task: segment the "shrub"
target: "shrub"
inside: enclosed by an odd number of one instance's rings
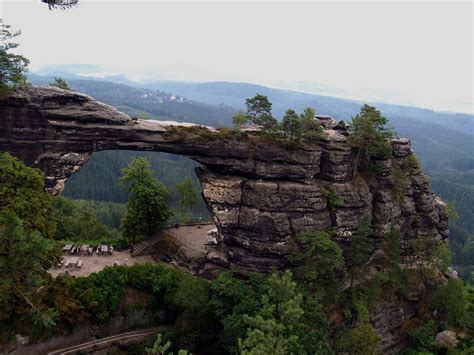
[[[421,168],[421,165],[415,154],[409,154],[403,161],[401,166],[403,170],[413,171],[418,170]]]
[[[345,331],[335,345],[336,349],[341,352],[344,353],[356,355],[370,355],[379,353],[378,348],[381,339],[380,338],[373,327],[367,323],[361,323],[352,328],[347,331]]]
[[[330,210],[333,210],[344,203],[344,199],[342,197],[338,196],[336,191],[335,190],[332,186],[321,186],[321,191],[325,197],[326,197],[328,206]]]

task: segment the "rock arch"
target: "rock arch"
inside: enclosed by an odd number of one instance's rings
[[[9,151],[29,165],[40,168],[45,174],[47,190],[54,194],[60,193],[68,177],[81,168],[95,151],[120,149],[167,152],[186,156],[204,165],[196,171],[203,188],[203,197],[223,238],[223,247],[208,254],[210,261],[225,267],[235,265],[247,270],[264,271],[285,265],[285,255],[295,248],[294,237],[298,232],[320,230],[335,227],[343,236],[355,230],[364,213],[372,216],[372,226],[377,237],[392,224],[399,226],[407,239],[429,234],[441,239],[447,238],[447,221],[441,212],[443,205],[430,190],[429,184],[420,170],[410,171],[404,195],[400,198],[394,197],[392,169],[411,153],[409,140],[401,139],[392,141],[393,157],[383,162],[386,171],[378,177],[355,173],[355,156],[346,139],[347,133],[345,125],[324,116],[317,116],[325,129],[322,142],[291,150],[261,138],[257,131],[240,136],[231,131],[192,124],[146,120],[135,120],[112,107],[96,101],[89,96],[54,88],[28,87],[0,99],[0,151]],[[329,208],[323,187],[330,185],[344,202],[335,208]],[[422,217],[416,229],[410,227],[418,212]]]

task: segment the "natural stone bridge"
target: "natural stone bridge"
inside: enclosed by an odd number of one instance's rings
[[[411,152],[409,140],[403,139],[393,140],[393,158],[382,162],[386,171],[378,176],[364,172],[355,172],[355,153],[346,140],[347,132],[344,124],[322,116],[315,117],[325,126],[322,142],[293,149],[262,139],[257,132],[248,132],[243,136],[198,125],[150,120],[135,120],[111,107],[96,101],[88,96],[54,88],[42,88],[30,87],[0,99],[0,151],[9,151],[29,165],[40,168],[45,174],[47,189],[55,195],[60,192],[69,176],[80,169],[94,151],[118,149],[167,152],[186,156],[202,164],[205,168],[198,168],[197,173],[203,189],[203,196],[223,238],[222,248],[209,254],[208,260],[225,267],[235,265],[248,270],[267,271],[274,267],[285,266],[284,256],[295,247],[295,235],[300,232],[336,228],[342,237],[355,230],[364,214],[371,216],[375,236],[380,235],[392,224],[399,226],[407,239],[428,234],[443,240],[447,235],[447,221],[441,212],[443,204],[434,196],[424,175],[418,170],[407,173],[403,195],[397,197],[394,193],[395,179],[391,173],[392,167],[399,166]],[[344,200],[339,206],[329,206],[326,186],[330,186]]]

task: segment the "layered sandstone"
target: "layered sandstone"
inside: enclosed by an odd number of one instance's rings
[[[421,236],[430,236],[439,240],[447,239],[447,219],[443,212],[444,205],[431,191],[427,177],[416,167],[406,168],[406,160],[412,153],[409,139],[392,139],[393,154],[391,158],[377,163],[383,168],[376,174],[356,168],[356,151],[348,144],[346,124],[324,116],[317,116],[324,128],[323,139],[317,144],[306,144],[298,148],[292,148],[261,138],[258,132],[249,132],[242,135],[228,134],[210,127],[179,123],[148,120],[135,120],[111,107],[96,101],[88,96],[54,88],[42,88],[30,87],[0,100],[0,151],[8,151],[30,165],[39,168],[45,173],[47,189],[56,195],[61,191],[67,178],[82,167],[95,151],[115,149],[158,151],[184,155],[202,164],[197,173],[203,189],[203,196],[221,235],[221,245],[208,252],[208,260],[221,267],[238,267],[243,270],[264,272],[287,265],[285,255],[295,250],[295,236],[301,232],[335,228],[342,244],[350,238],[364,216],[371,217],[375,246],[378,238],[393,224],[402,231],[404,243]],[[391,309],[382,309],[374,320],[387,348],[400,344],[397,333],[407,314],[402,306]],[[341,203],[332,207],[328,201],[328,189],[343,199]]]

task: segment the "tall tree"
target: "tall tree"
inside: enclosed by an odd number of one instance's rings
[[[281,125],[283,131],[285,135],[289,138],[290,142],[295,143],[300,143],[303,133],[303,126],[301,118],[297,115],[295,111],[289,108],[286,112],[283,118]]]
[[[347,270],[350,277],[350,287],[353,286],[354,279],[365,276],[369,268],[368,262],[373,251],[373,244],[370,237],[371,233],[371,220],[368,215],[364,215],[360,222],[358,230],[353,234],[350,241],[349,258],[347,261]]]
[[[291,261],[296,264],[295,273],[295,278],[305,283],[309,289],[315,291],[319,296],[329,299],[336,295],[340,285],[337,275],[337,271],[344,263],[342,252],[337,243],[331,239],[331,232],[319,231],[321,232],[308,232],[297,235],[297,240],[302,244],[303,250],[291,256]]]
[[[5,24],[1,18],[0,20],[0,95],[5,94],[11,89],[26,83],[26,78],[24,74],[29,63],[28,59],[20,55],[11,53],[10,51],[18,47],[17,43],[9,42],[22,33],[18,31],[14,32],[10,31],[11,26]]]
[[[385,127],[388,121],[386,117],[382,116],[379,110],[374,107],[365,104],[361,109],[360,113],[353,117],[350,126],[350,130],[349,141],[354,147],[358,148],[358,155],[356,160],[366,168],[371,158],[380,158],[385,159],[391,156],[391,146],[387,141],[387,139],[392,137],[393,135],[391,131]]]
[[[52,265],[49,256],[55,248],[54,244],[41,236],[38,231],[26,231],[20,219],[11,212],[1,212],[0,217],[0,321],[10,320],[15,321],[17,317],[23,318],[27,314],[33,314],[33,320],[40,323],[44,326],[54,325],[55,312],[50,309],[46,309],[37,303],[35,299],[36,293],[48,278],[46,271]]]
[[[249,122],[262,126],[263,133],[267,133],[272,134],[278,129],[278,122],[272,115],[272,103],[268,99],[268,97],[260,94],[257,94],[255,97],[246,99],[247,115],[249,119]]]
[[[28,167],[22,162],[8,153],[0,153],[0,211],[5,212],[12,212],[22,220],[26,228],[38,230],[42,235],[53,238],[56,229],[55,220],[55,211],[53,207],[53,197],[44,191],[44,176],[40,170]]]
[[[299,341],[295,331],[298,324],[303,314],[302,303],[303,298],[301,293],[297,292],[296,284],[292,279],[291,271],[287,271],[281,275],[276,273],[272,274],[269,279],[269,288],[267,293],[261,297],[262,307],[255,316],[247,316],[246,319],[250,326],[246,337],[241,343],[241,354],[269,354],[282,355],[291,351],[293,345]]]
[[[323,129],[319,121],[315,117],[316,113],[315,110],[308,106],[301,115],[300,114],[301,119],[303,134],[305,140],[311,142],[316,141],[320,139],[323,131]]]
[[[260,94],[256,94],[253,98],[247,98],[246,101],[247,113],[255,122],[261,117],[265,115],[271,115],[272,103],[268,99],[268,97]]]
[[[176,188],[179,194],[179,200],[178,204],[182,220],[186,221],[190,219],[191,213],[191,208],[196,205],[199,201],[199,196],[198,192],[193,183],[191,177],[186,178],[176,185]]]
[[[126,208],[126,212],[121,224],[121,230],[124,236],[126,237],[133,243],[139,238],[148,237],[162,228],[164,224],[172,214],[169,204],[170,198],[170,192],[163,184],[154,177],[150,161],[141,157],[133,159],[127,167],[122,170],[122,176],[120,179],[120,184],[129,197]]]

